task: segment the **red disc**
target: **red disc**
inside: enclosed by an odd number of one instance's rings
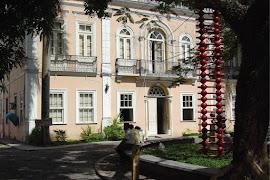
[[[217,71],[216,74],[216,76],[220,77],[222,74],[220,71]]]
[[[200,70],[201,68],[201,71],[204,71],[208,68],[205,66],[201,66]]]
[[[217,96],[216,99],[216,101],[220,102],[220,100],[221,102],[223,98],[221,96]]]
[[[217,137],[217,138],[221,140],[223,137],[223,135],[222,134],[218,134]]]
[[[215,63],[216,65],[220,65],[222,63],[220,59],[216,60]]]
[[[207,64],[207,61],[205,59],[201,59],[200,62],[201,65],[203,65]]]
[[[206,51],[206,48],[204,47],[200,47],[200,52],[202,52],[202,53]]]
[[[219,96],[223,93],[222,92],[221,90],[217,90],[216,93],[217,96]]]
[[[216,89],[220,90],[222,87],[222,85],[221,84],[217,84],[216,87]]]
[[[220,121],[223,119],[223,116],[219,115],[217,115],[217,120]],[[222,122],[221,121],[221,123],[222,123]]]
[[[217,27],[215,30],[214,28],[214,33],[217,34],[219,34],[221,32]]]
[[[221,146],[226,143],[220,140],[215,143],[219,146]]]
[[[217,53],[221,51],[221,48],[220,47],[216,47],[214,51]]]
[[[202,122],[202,126],[205,127],[207,126],[207,122]]]
[[[219,65],[216,65],[215,67],[216,71],[219,71],[223,68]]]
[[[206,83],[207,80],[205,79],[207,78],[201,78],[200,82],[201,80],[201,83],[205,84],[203,83]]]
[[[204,97],[201,97],[201,101],[206,102],[207,101],[207,97],[206,96],[202,96]]]
[[[207,120],[207,116],[206,115],[202,115],[201,118],[204,122],[205,121]]]
[[[217,133],[221,134],[224,130],[222,129],[224,128],[218,128],[217,131]]]
[[[202,34],[206,33],[206,30],[205,29],[201,29],[200,28],[199,33]]]
[[[206,108],[207,106],[207,104],[206,103],[202,103],[201,106],[202,108]]]
[[[221,38],[220,35],[216,34],[214,37],[216,41],[220,39]]]
[[[220,152],[221,152],[225,149],[221,146],[216,149]]]
[[[206,109],[202,109],[201,112],[202,114],[206,114],[207,112],[207,110]]]
[[[217,16],[214,17],[214,22],[217,22],[221,19]]]
[[[220,83],[222,81],[221,78],[217,77],[219,78],[216,78],[216,83]]]
[[[222,44],[218,41],[216,41],[214,42],[215,46],[220,46]]]
[[[209,137],[205,134],[203,134],[202,137],[203,140],[205,140]]]
[[[201,40],[203,40],[207,37],[205,35],[201,35],[199,38]]]
[[[202,96],[206,96],[207,95],[207,91],[203,90],[202,89],[201,94]]]
[[[217,109],[216,112],[218,114],[220,114],[224,111],[221,109]]]
[[[201,87],[201,89],[205,90],[207,87],[207,85],[206,84],[202,84]]]
[[[216,59],[218,59],[222,56],[221,55],[220,53],[215,53],[215,55],[214,55]]]
[[[201,59],[204,59],[208,56],[204,53],[201,53],[200,55]]]
[[[200,46],[205,46],[207,44],[203,41],[201,41],[200,44]]]
[[[206,146],[210,143],[207,141],[203,141],[202,144],[204,146]]]
[[[218,102],[217,104],[216,102],[216,107],[219,108],[220,108],[224,105],[220,102]]]
[[[220,26],[220,25],[217,21],[215,24],[214,22],[214,27],[217,28],[221,27]]]
[[[205,77],[207,74],[204,72],[203,71],[200,75],[201,77]]]

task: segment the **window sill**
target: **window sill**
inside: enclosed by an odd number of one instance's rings
[[[81,122],[76,122],[76,125],[86,125],[93,124],[97,124],[97,122],[87,122],[79,123]]]
[[[181,120],[181,122],[196,122],[196,120]]]
[[[67,125],[67,123],[52,123],[52,125]]]

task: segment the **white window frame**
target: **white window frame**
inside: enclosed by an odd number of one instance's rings
[[[96,90],[76,90],[76,124],[90,124],[97,123],[97,95]],[[93,111],[94,115],[93,118],[93,122],[80,122],[79,111],[80,95],[80,93],[86,93],[93,94]]]
[[[51,55],[65,55],[66,53],[66,20],[61,19],[57,19],[56,18],[55,23],[61,23],[62,28],[61,30],[55,29],[52,30],[52,35],[54,39],[54,51],[56,52],[58,47],[57,42],[57,33],[59,33],[59,32],[63,34],[63,35],[62,39],[63,37],[61,44],[62,42],[62,54],[52,54],[51,52],[51,48],[53,47],[50,47],[50,51]],[[50,45],[52,46],[52,44]]]
[[[183,122],[195,122],[196,120],[196,108],[195,101],[196,103],[195,99],[196,97],[194,92],[180,92],[180,120]],[[183,96],[192,96],[192,102],[193,116],[193,120],[183,120],[183,109],[190,109],[190,107],[188,108],[184,108],[183,105]]]
[[[23,123],[24,119],[24,103],[23,92],[20,92],[19,97],[19,101],[18,105],[19,111],[19,119],[20,123]]]
[[[52,120],[52,124],[67,124],[67,90],[65,89],[50,89],[50,94],[56,93],[61,94],[63,94],[63,112],[64,110],[63,117],[64,115],[63,119],[63,122],[53,122]]]
[[[189,38],[190,39],[190,43],[189,46],[190,44],[190,49],[193,49],[194,47],[194,41],[193,37],[189,34],[185,32],[186,33],[182,33],[179,38],[179,58],[182,62],[182,60],[188,61],[187,60],[184,56],[184,52],[182,52],[182,45],[187,45],[187,43],[183,43],[182,39],[185,37]],[[189,57],[192,57],[193,55],[193,53],[191,52]]]
[[[91,56],[96,56],[96,26],[95,22],[83,21],[79,21],[79,19],[76,23],[76,48],[75,46],[76,50],[76,55],[80,56],[79,39],[80,33],[86,35],[91,35],[92,39],[90,40],[92,40],[91,44],[92,42]],[[80,32],[79,27],[81,25],[91,26],[91,33],[89,32],[90,33],[84,32]],[[87,56],[86,50],[84,53],[84,56]],[[85,43],[85,46],[87,46],[87,43]],[[85,36],[84,38],[86,39]]]
[[[117,29],[116,36],[116,52],[117,58],[120,58],[120,38],[124,38],[126,41],[126,39],[130,39],[131,42],[130,43],[131,52],[130,57],[131,55],[130,59],[134,59],[135,57],[135,50],[134,46],[135,48],[134,42],[135,44],[134,38],[135,38],[133,30],[128,26],[127,25],[123,25],[121,26]],[[119,33],[124,29],[125,29],[131,34],[128,36],[124,36]],[[126,56],[126,53],[124,53],[124,60]],[[126,51],[126,48],[123,50]],[[124,46],[125,48],[125,45]]]
[[[132,101],[133,117],[133,121],[122,121],[126,123],[131,122],[136,122],[136,91],[132,90],[117,90],[117,114],[119,114],[120,113],[121,105],[120,99],[122,94],[127,94],[132,95]]]
[[[236,98],[236,94],[235,93],[231,93],[230,96],[230,114],[231,120],[235,120],[235,115],[234,117],[235,111],[235,106]],[[235,101],[233,102],[232,98],[233,100],[233,95],[235,97]],[[232,108],[233,109],[234,106],[234,112],[233,112]]]
[[[148,43],[148,60],[150,60],[157,61],[157,59],[153,59],[151,51],[152,53],[152,47],[150,46],[150,42],[160,42],[161,44],[161,46],[162,50],[161,48],[162,53],[161,62],[165,62],[166,52],[166,45],[165,47],[166,42],[166,38],[162,32],[164,31],[160,29],[156,30],[153,29],[149,31],[148,38],[147,37]],[[150,37],[152,33],[156,32],[154,31],[158,31],[161,34],[162,38],[162,40],[158,39],[155,39]],[[154,53],[157,53],[157,49],[156,48]]]

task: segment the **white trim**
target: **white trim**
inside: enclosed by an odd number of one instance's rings
[[[65,89],[50,89],[50,94],[53,93],[62,93],[63,95],[63,106],[64,112],[63,116],[64,114],[63,122],[61,123],[62,122],[58,122],[56,123],[52,122],[53,125],[62,124],[67,124],[67,90]]]
[[[119,114],[120,110],[120,95],[123,94],[131,94],[132,96],[132,101],[133,117],[133,121],[124,121],[127,122],[136,122],[136,91],[134,90],[117,90],[117,114]]]
[[[119,58],[120,58],[120,47],[119,43],[121,35],[120,37],[120,34],[121,30],[126,29],[130,32],[131,48],[130,46],[131,50],[131,59],[134,59],[135,57],[135,39],[134,41],[135,37],[134,32],[132,28],[126,25],[123,25],[119,26],[116,32],[116,57]]]
[[[236,93],[232,93],[230,94],[230,120],[235,120],[234,114],[232,110],[232,107],[233,107],[233,101],[232,101],[232,97],[235,96],[235,98],[236,98]],[[234,109],[235,109],[235,104],[234,104]],[[236,100],[236,99],[235,99]],[[235,103],[235,102],[234,103]]]
[[[180,92],[180,121],[183,122],[195,122],[196,120],[196,107],[195,102],[196,104],[195,97],[196,99],[195,92]],[[183,96],[188,96],[186,95],[192,96],[192,102],[193,106],[192,104],[193,112],[193,120],[183,120],[183,106],[182,104],[183,100]]]
[[[84,21],[80,20],[76,20],[76,27],[75,32],[76,36],[75,39],[75,43],[76,55],[79,55],[79,25],[91,25],[92,27],[92,33],[90,33],[92,36],[92,56],[96,56],[96,22]]]
[[[97,99],[96,101],[97,95],[96,90],[78,90],[77,88],[76,93],[76,124],[86,124],[97,123]],[[86,93],[93,94],[93,99],[92,97],[93,103],[93,109],[94,117],[93,122],[80,122],[79,119],[79,103],[80,98],[79,94],[81,93]]]
[[[179,37],[179,57],[180,61],[183,53],[181,50],[182,44],[182,38],[186,36],[187,37],[189,38],[191,42],[190,43],[191,47],[189,48],[192,49],[194,48],[194,39],[189,33],[186,32],[182,33]]]
[[[23,123],[24,119],[24,93],[22,90],[19,94],[19,101],[18,105],[19,109],[19,114],[18,112],[19,116],[19,120],[20,124]],[[22,117],[20,111],[22,110]],[[22,106],[21,108],[21,104],[22,102]]]

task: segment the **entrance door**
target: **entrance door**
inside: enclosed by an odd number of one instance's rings
[[[157,133],[157,98],[149,98],[148,100],[148,104],[149,122],[148,120],[149,124],[149,135],[156,135]]]

